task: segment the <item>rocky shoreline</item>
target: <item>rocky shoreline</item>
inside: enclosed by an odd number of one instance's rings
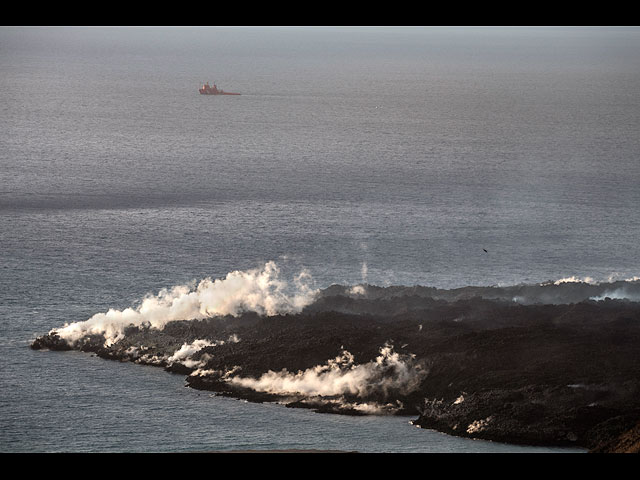
[[[459,436],[519,444],[581,447],[593,452],[640,452],[640,303],[606,296],[607,292],[640,290],[639,282],[621,282],[604,285],[575,284],[472,288],[442,291],[425,287],[362,287],[358,289],[336,285],[323,290],[314,302],[295,314],[266,316],[248,312],[238,315],[169,322],[161,329],[144,326],[128,327],[119,341],[108,345],[101,334],[92,334],[70,343],[53,331],[36,339],[31,349],[90,351],[103,358],[153,365],[185,375],[187,386],[254,402],[281,402],[288,406],[349,415],[390,414],[416,415],[416,426]]]

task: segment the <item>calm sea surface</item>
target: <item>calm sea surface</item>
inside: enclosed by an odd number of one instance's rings
[[[150,367],[106,361],[87,354],[32,351],[27,347],[34,336],[113,308],[123,309],[164,288],[277,262],[286,280],[306,268],[318,289],[334,283],[449,287],[542,282],[571,276],[622,279],[640,274],[640,28],[25,28],[1,27],[0,42],[0,451],[194,451],[292,448],[398,452],[552,451],[453,438],[409,426],[410,418],[337,416],[218,398],[184,387],[184,377]],[[242,96],[200,96],[196,90],[205,80]]]

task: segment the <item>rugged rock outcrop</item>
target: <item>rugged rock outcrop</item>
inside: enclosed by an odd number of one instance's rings
[[[456,435],[522,444],[579,446],[599,452],[638,450],[640,411],[640,302],[607,298],[597,301],[589,299],[624,288],[637,288],[637,283],[605,286],[565,285],[564,292],[572,301],[560,302],[562,285],[473,289],[449,291],[417,287],[369,287],[358,292],[343,286],[331,286],[299,314],[263,316],[254,313],[197,320],[169,322],[163,329],[136,327],[128,329],[120,341],[108,346],[100,335],[92,335],[71,345],[52,332],[35,340],[31,348],[59,350],[74,349],[94,352],[101,357],[161,366],[167,370],[186,375],[187,386],[254,401],[279,401],[291,406],[342,414],[399,413],[416,415],[415,425]],[[526,296],[528,301],[513,301]]]
[[[606,439],[600,444],[593,448],[591,451],[595,453],[640,453],[640,422],[628,430],[625,430],[621,433],[613,438]],[[613,419],[612,423],[617,423],[612,431],[618,431],[622,428],[625,428],[629,422],[624,419]]]

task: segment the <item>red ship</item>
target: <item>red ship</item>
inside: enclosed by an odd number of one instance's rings
[[[199,90],[199,93],[205,95],[240,95],[240,93],[238,93],[226,92],[221,89],[218,89],[216,85],[215,84],[211,87],[207,81]]]

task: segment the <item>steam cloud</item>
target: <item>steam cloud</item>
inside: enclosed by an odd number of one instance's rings
[[[607,298],[616,299],[621,299],[628,300],[634,302],[640,302],[640,294],[634,292],[630,292],[624,288],[620,288],[615,290],[609,290],[600,295],[590,297],[591,300],[601,301]]]
[[[187,285],[174,286],[170,289],[162,289],[157,295],[145,297],[137,308],[130,307],[123,310],[110,309],[105,313],[99,313],[84,321],[67,324],[59,329],[55,329],[50,333],[57,333],[59,337],[71,344],[84,337],[95,334],[104,336],[106,347],[122,339],[126,328],[132,326],[144,326],[161,329],[169,322],[177,320],[189,320],[226,315],[236,316],[246,311],[252,311],[262,315],[274,315],[284,313],[298,313],[315,298],[317,291],[310,287],[311,276],[304,270],[293,279],[293,293],[287,293],[292,288],[288,282],[280,278],[280,270],[274,262],[269,261],[262,268],[230,272],[222,279],[205,278],[194,287]]]
[[[192,360],[191,357],[202,349],[208,346],[217,346],[222,345],[228,342],[235,343],[240,341],[236,334],[230,336],[227,341],[221,340],[211,341],[204,339],[198,339],[189,344],[185,343],[169,357],[167,359],[167,364],[180,363],[190,368],[200,367],[205,364],[209,357],[207,354],[199,361]]]
[[[158,294],[145,297],[137,307],[130,307],[122,310],[110,309],[105,313],[97,313],[87,320],[72,323],[51,331],[72,346],[79,340],[91,335],[103,335],[105,340],[105,346],[109,346],[124,338],[124,330],[129,327],[145,327],[161,329],[169,322],[179,320],[197,320],[215,316],[230,315],[237,316],[243,312],[252,311],[262,315],[272,315],[288,313],[297,313],[314,301],[319,291],[311,287],[312,277],[305,269],[289,282],[281,278],[279,267],[271,260],[259,268],[243,271],[231,271],[225,278],[217,279],[206,278],[197,284],[175,286],[169,289],[162,289]],[[630,284],[623,289],[594,293],[586,297],[595,300],[609,298],[626,298],[633,301],[640,301],[640,293]],[[590,277],[581,278],[573,276],[551,282],[556,285],[581,283],[591,287],[599,284]],[[367,293],[366,285],[362,284],[351,287],[349,291],[351,295],[361,296]],[[368,271],[367,263],[363,262],[361,272],[363,280],[367,279]],[[558,299],[546,298],[536,300],[554,303]],[[525,297],[517,296],[512,300],[525,302]],[[635,283],[639,277],[633,277],[625,281]]]
[[[595,282],[593,278],[588,276],[586,277],[581,278],[576,276],[570,276],[572,277],[567,277],[557,280],[553,283],[556,285],[560,285],[564,283],[580,283],[595,284],[598,282]]]
[[[396,353],[391,345],[385,344],[380,350],[380,354],[375,360],[362,364],[355,364],[353,355],[345,350],[342,354],[322,365],[294,373],[283,370],[279,372],[269,371],[257,379],[247,377],[227,376],[226,381],[231,384],[263,392],[282,395],[293,394],[301,394],[308,397],[331,397],[349,395],[365,399],[374,396],[386,399],[391,391],[407,395],[416,390],[428,371],[415,361],[415,356]]]

